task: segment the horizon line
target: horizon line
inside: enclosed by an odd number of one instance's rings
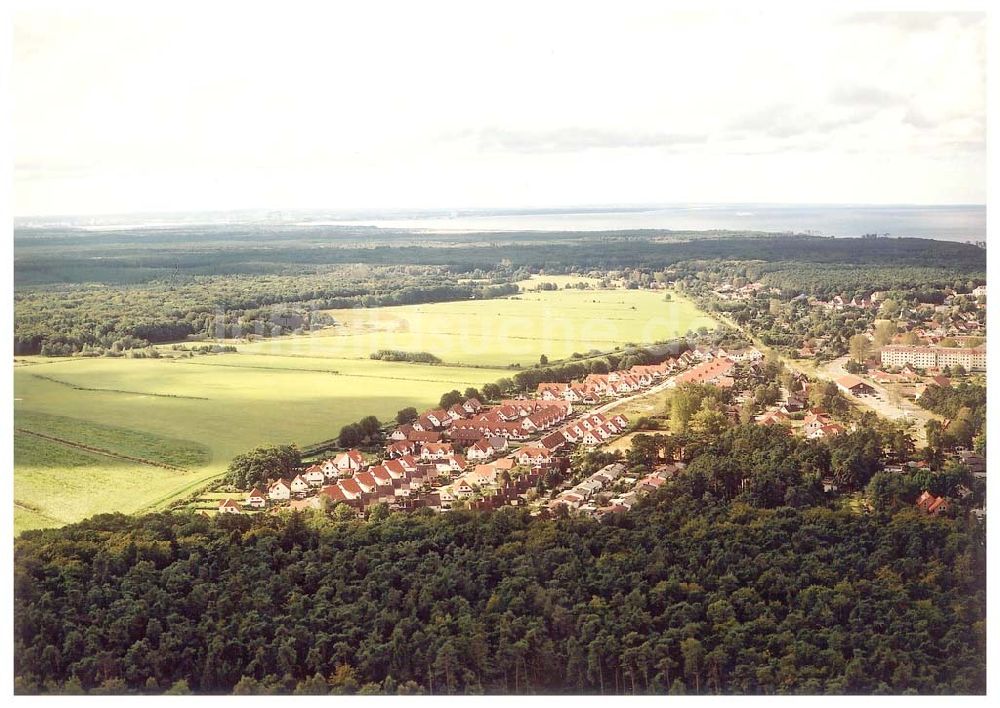
[[[473,211],[512,212],[526,212],[562,210],[636,210],[669,207],[720,206],[803,207],[883,208],[898,207],[970,207],[987,208],[988,203],[966,202],[786,202],[760,201],[685,201],[678,202],[599,203],[508,206],[346,206],[276,207],[272,206],[212,207],[71,213],[51,213],[13,214],[13,220],[105,218],[157,215],[170,215],[174,216],[225,213],[232,214],[252,212],[340,212],[344,213],[361,212],[371,213],[376,212],[438,212],[442,214]]]

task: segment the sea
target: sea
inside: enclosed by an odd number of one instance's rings
[[[871,205],[733,204],[671,204],[658,205],[499,209],[372,209],[356,210],[334,209],[249,209],[230,211],[144,214],[74,217],[28,217],[15,219],[16,227],[59,226],[96,231],[168,228],[172,226],[271,224],[285,226],[373,226],[388,229],[406,229],[429,233],[456,232],[539,231],[609,231],[645,229],[687,231],[757,231],[804,234],[844,238],[875,234],[881,237],[909,237],[984,244],[987,239],[986,205]]]
[[[576,209],[502,210],[453,211],[446,213],[426,213],[377,218],[362,216],[321,222],[332,224],[362,224],[388,228],[404,228],[439,232],[510,231],[598,231],[643,229],[760,231],[842,237],[857,237],[874,233],[881,237],[911,237],[974,243],[987,241],[986,205],[769,205],[753,204],[700,204],[641,207],[617,207]],[[300,223],[318,223],[307,220]]]

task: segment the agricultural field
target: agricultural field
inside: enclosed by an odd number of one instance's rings
[[[207,458],[207,449],[195,443],[96,424],[89,421],[29,412],[16,415],[13,447],[16,467],[14,482],[14,518],[16,531],[60,525],[108,510],[135,512],[155,505],[159,500],[203,483],[210,474],[185,471],[165,461],[192,461],[203,465]]]
[[[64,524],[104,511],[133,512],[168,504],[222,473],[232,456],[261,444],[295,442],[303,446],[335,437],[342,426],[370,413],[388,421],[403,406],[434,406],[444,391],[494,381],[505,373],[501,370],[434,366],[382,362],[225,354],[186,359],[61,359],[14,368],[14,427],[25,430],[15,439],[15,531]],[[95,453],[80,446],[101,449]]]
[[[590,287],[596,288],[600,287],[601,279],[586,276],[554,274],[555,275],[533,274],[528,279],[517,281],[517,283],[524,291],[536,290],[541,283],[550,283],[562,288],[569,286],[576,286],[582,283],[586,283]]]
[[[608,351],[629,343],[651,343],[713,322],[684,299],[665,302],[662,293],[624,290],[528,292],[508,299],[332,312],[343,325],[321,333],[239,345],[239,352],[183,358],[63,358],[21,357],[14,368],[15,474],[15,531],[64,524],[101,512],[133,512],[162,507],[193,492],[222,473],[232,457],[258,445],[294,442],[304,447],[335,437],[342,426],[370,414],[388,422],[401,407],[434,407],[444,391],[482,385],[512,374],[509,363],[535,364],[543,353],[553,361],[593,349]],[[370,360],[369,354],[380,348],[432,352],[447,363],[438,365]]]
[[[485,301],[468,301],[367,309],[327,310],[341,324],[312,334],[239,345],[240,352],[286,356],[364,358],[381,349],[431,353],[447,363],[465,366],[485,366],[534,365],[543,353],[551,362],[595,350],[606,352],[627,343],[649,343],[669,339],[702,326],[714,327],[716,322],[676,293],[668,303],[661,292],[640,290],[563,290],[542,292],[526,292],[507,298]]]

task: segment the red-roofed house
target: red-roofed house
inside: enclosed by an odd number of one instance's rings
[[[481,439],[465,451],[468,459],[473,461],[482,460],[487,460],[495,454],[495,451],[491,444],[485,439]]]
[[[288,500],[291,496],[291,481],[283,478],[272,482],[268,489],[268,495],[270,499],[275,501]]]
[[[227,498],[219,503],[218,513],[232,513],[239,514],[242,510],[240,504],[233,499]]]
[[[360,472],[354,475],[353,479],[358,485],[361,490],[366,493],[371,493],[375,491],[377,487],[377,484],[373,475],[369,472]]]
[[[528,466],[534,466],[543,464],[551,459],[551,452],[547,449],[543,447],[527,445],[519,449],[514,455],[514,459],[520,464]]]
[[[339,482],[339,486],[345,499],[351,500],[359,498],[362,493],[362,489],[354,479],[348,478],[350,479],[344,479]]]
[[[452,443],[438,443],[428,443],[424,445],[421,451],[421,459],[429,460],[430,459],[443,459],[454,453],[454,449]]]
[[[554,452],[566,445],[567,441],[563,433],[559,431],[554,431],[542,437],[539,442],[541,446],[552,452]]]
[[[356,449],[352,449],[337,455],[333,458],[334,465],[342,472],[350,472],[357,471],[363,468],[365,463],[362,453]]]
[[[332,502],[339,502],[346,501],[347,499],[342,490],[338,485],[328,485],[320,489],[318,495],[326,497]]]
[[[302,476],[310,486],[315,487],[322,486],[326,479],[325,473],[320,465],[312,465],[306,469]]]
[[[936,497],[925,490],[918,499],[915,505],[920,509],[931,514],[936,514],[948,510],[949,506],[949,502],[943,497]]]
[[[267,494],[256,486],[247,494],[247,505],[252,508],[256,508],[258,509],[266,507],[267,499]]]
[[[386,453],[391,457],[397,457],[412,454],[416,452],[418,446],[416,442],[408,440],[392,442],[386,449]]]
[[[290,482],[290,489],[293,494],[304,494],[309,491],[310,487],[309,483],[300,475],[296,475]]]

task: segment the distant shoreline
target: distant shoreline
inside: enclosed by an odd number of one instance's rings
[[[401,210],[270,210],[215,211],[169,214],[86,216],[20,217],[14,220],[15,229],[56,228],[102,232],[136,229],[192,228],[224,225],[285,228],[362,227],[430,234],[556,232],[648,231],[653,230],[746,232],[848,238],[874,233],[882,237],[924,238],[952,242],[980,242],[986,240],[986,205],[851,205],[693,204],[682,205],[521,209]]]

